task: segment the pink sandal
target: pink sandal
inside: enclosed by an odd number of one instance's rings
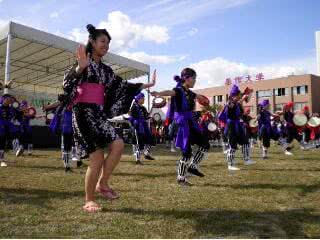
[[[96,192],[100,193],[105,199],[110,200],[115,200],[119,198],[118,192],[117,194],[114,190],[110,188],[102,187],[98,186],[100,187],[96,187]]]
[[[87,203],[83,206],[83,210],[86,212],[93,213],[100,212],[102,209],[102,207],[99,207],[101,206],[93,201],[88,201],[90,202],[85,202]]]

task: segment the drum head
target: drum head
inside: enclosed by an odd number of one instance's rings
[[[163,108],[166,104],[166,99],[162,97],[155,97],[153,100],[153,108]]]
[[[155,98],[155,100],[154,100],[156,104],[160,104],[164,101],[163,100],[162,98]]]
[[[254,128],[258,127],[258,123],[257,119],[251,119],[249,122],[249,126],[252,128]]]
[[[153,119],[157,122],[161,121],[161,115],[159,113],[155,113],[153,116]]]
[[[296,126],[301,127],[306,125],[308,121],[308,120],[305,114],[295,114],[293,118],[293,121]]]
[[[54,113],[49,113],[46,117],[48,120],[52,120],[54,117]]]
[[[318,117],[314,117],[310,118],[310,120],[308,121],[308,125],[311,127],[316,128],[314,127],[319,127],[320,125],[320,118]]]
[[[208,124],[208,130],[211,132],[213,132],[217,130],[217,125],[215,123],[211,122]]]

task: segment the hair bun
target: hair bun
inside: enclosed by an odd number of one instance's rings
[[[181,80],[180,76],[176,75],[175,74],[174,79],[176,82],[180,82]]]
[[[88,24],[86,27],[88,32],[90,33],[88,34],[93,34],[94,33],[96,29],[92,24]]]

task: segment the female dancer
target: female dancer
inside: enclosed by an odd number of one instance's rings
[[[114,102],[118,95],[117,94],[123,90],[123,82],[119,82],[111,68],[102,62],[102,58],[108,51],[111,38],[106,29],[97,29],[91,25],[88,25],[89,39],[86,47],[80,45],[76,52],[77,60],[77,64],[66,73],[63,86],[64,86],[65,95],[69,98],[64,102],[67,105],[73,102],[73,110],[72,121],[75,141],[81,148],[81,154],[89,154],[90,161],[86,175],[85,182],[86,202],[83,208],[85,211],[94,212],[101,210],[101,206],[95,200],[95,191],[100,193],[104,198],[112,200],[120,197],[109,185],[109,181],[112,173],[119,162],[123,151],[124,145],[123,141],[116,132],[115,128],[106,120],[112,117],[112,113],[116,113],[120,111],[123,106]],[[108,152],[108,156],[104,159],[104,147],[109,143]],[[106,112],[110,113],[107,116]]]
[[[194,87],[196,80],[196,72],[190,68],[186,68],[181,71],[181,76],[175,76],[173,80],[177,81],[177,85],[174,89],[160,92],[152,92],[152,96],[171,96],[170,112],[174,114],[174,118],[179,127],[176,140],[176,146],[180,148],[183,156],[179,162],[178,168],[177,179],[178,184],[187,186],[192,185],[187,181],[186,174],[187,170],[191,174],[202,177],[205,176],[198,170],[200,162],[203,160],[210,147],[208,139],[205,136],[201,131],[198,122],[193,117],[193,112],[195,109],[195,100],[197,99],[205,101],[204,97],[193,92],[190,89]],[[199,147],[192,159],[192,144],[197,144]],[[190,163],[187,162],[191,159]]]

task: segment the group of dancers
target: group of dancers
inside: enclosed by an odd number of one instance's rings
[[[115,75],[112,69],[102,62],[102,58],[108,51],[111,37],[106,29],[98,29],[88,24],[87,29],[89,34],[87,46],[78,46],[76,53],[77,62],[66,72],[63,82],[63,94],[59,95],[57,102],[44,106],[43,111],[54,111],[55,115],[50,124],[50,128],[54,133],[61,134],[62,140],[62,157],[66,171],[70,173],[71,167],[70,159],[77,161],[77,167],[81,167],[83,158],[89,158],[88,167],[85,178],[85,203],[82,210],[89,212],[96,212],[101,210],[101,206],[96,201],[94,194],[98,193],[108,200],[114,200],[120,198],[119,193],[111,188],[110,179],[114,170],[120,161],[124,147],[122,132],[114,126],[111,120],[121,116],[129,122],[134,132],[132,144],[135,162],[143,166],[142,155],[149,160],[155,160],[151,153],[151,147],[156,143],[148,122],[150,115],[143,105],[145,97],[141,91],[156,86],[156,72],[153,73],[152,82],[147,84],[139,83],[130,83]],[[250,165],[255,163],[250,157],[252,141],[257,137],[262,141],[262,158],[267,159],[271,139],[278,141],[282,146],[285,154],[291,155],[289,145],[295,138],[302,144],[312,139],[319,139],[319,130],[308,134],[302,139],[301,131],[308,133],[307,129],[298,130],[293,123],[292,103],[288,103],[281,113],[271,114],[269,110],[270,103],[266,100],[259,103],[257,120],[258,124],[258,131],[252,131],[250,124],[251,119],[249,110],[243,107],[243,103],[249,97],[240,91],[239,87],[234,85],[230,92],[228,101],[217,117],[228,168],[231,171],[239,170],[235,161],[235,154],[239,144],[241,146],[244,163]],[[208,105],[208,100],[204,95],[194,93],[191,89],[195,86],[197,74],[192,68],[184,68],[179,76],[174,77],[176,85],[173,89],[159,92],[154,91],[150,94],[155,97],[170,97],[170,103],[168,107],[165,124],[171,146],[171,150],[180,149],[181,153],[177,168],[177,184],[187,186],[191,185],[187,178],[191,175],[205,177],[199,167],[201,163],[207,156],[210,146],[210,132],[207,125],[212,121],[212,116],[208,113],[201,116],[196,110],[196,101]],[[28,116],[28,103],[21,104],[18,110],[11,107],[15,100],[13,96],[6,94],[1,97],[0,114],[0,156],[1,166],[4,166],[4,153],[6,142],[9,136],[13,139],[19,139],[19,146],[17,150],[17,155],[21,155],[26,146],[30,151],[30,119],[35,116]],[[20,130],[19,134],[12,122],[15,118],[20,120]],[[286,123],[279,127],[276,120],[282,114]],[[104,151],[105,147],[108,153],[105,158]],[[198,145],[194,152],[193,145]]]
[[[15,156],[21,156],[27,149],[27,154],[31,156],[33,147],[32,140],[32,130],[30,124],[30,120],[35,118],[34,112],[34,108],[29,105],[27,101],[21,101],[21,104],[15,105],[18,103],[16,99],[13,95],[8,94],[4,94],[0,99],[0,167],[6,167],[7,165],[5,158],[5,151],[7,148],[7,146],[12,147],[15,152]]]
[[[235,155],[237,149],[237,145],[241,146],[245,165],[250,165],[256,163],[250,159],[251,148],[253,147],[253,143],[258,139],[260,142],[262,159],[267,159],[271,140],[273,140],[281,146],[285,155],[293,155],[290,149],[293,147],[289,145],[295,140],[300,144],[302,149],[318,148],[320,144],[319,140],[320,136],[319,126],[315,127],[311,127],[306,124],[303,126],[297,126],[294,122],[295,113],[293,111],[294,104],[290,102],[284,105],[283,110],[275,113],[270,113],[270,102],[266,99],[262,101],[258,104],[257,115],[255,119],[257,126],[252,125],[250,121],[254,120],[254,118],[250,116],[250,109],[242,107],[242,103],[245,97],[240,98],[241,94],[238,86],[234,85],[231,90],[229,100],[218,117],[223,134],[223,145],[229,170],[241,170],[236,166]],[[308,107],[306,105],[299,114],[305,115],[308,121],[311,117]]]

